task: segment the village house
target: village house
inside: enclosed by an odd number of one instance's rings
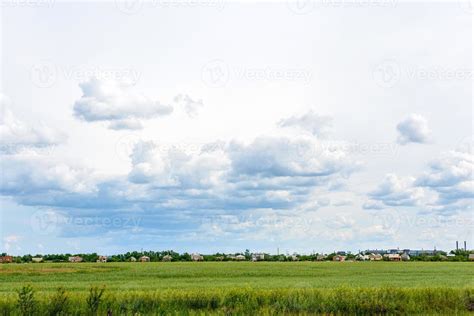
[[[129,261],[131,262],[135,262],[138,260],[136,258],[132,256],[132,257],[129,258]]]
[[[72,256],[68,258],[68,261],[72,263],[78,263],[83,261],[83,258],[79,256]]]
[[[371,253],[369,256],[369,260],[372,261],[379,261],[383,260],[383,259],[382,255],[381,255],[377,253]]]
[[[355,257],[356,260],[363,261],[368,261],[370,259],[368,255],[359,253],[359,255],[358,253]]]
[[[402,261],[410,261],[410,255],[409,257],[408,253],[404,253],[400,256]]]
[[[43,261],[43,258],[41,257],[33,257],[32,260],[32,262],[37,263],[39,263]]]
[[[246,257],[244,255],[240,254],[236,256],[235,255],[235,260],[238,261],[242,261],[246,260]]]
[[[474,261],[474,254],[470,253],[472,254],[469,254],[468,259],[470,261]]]
[[[340,255],[336,255],[333,257],[333,261],[335,261],[342,262],[346,260],[346,256]]]
[[[203,261],[204,259],[205,258],[201,255],[196,253],[193,253],[191,256],[192,261]]]
[[[106,257],[108,256],[99,256],[97,260],[98,263],[106,263],[108,258]]]
[[[400,254],[396,253],[397,254],[391,253],[387,254],[385,254],[384,257],[385,257],[390,261],[401,261],[401,258]]]
[[[150,262],[150,257],[146,256],[141,256],[139,259],[140,262]]]
[[[172,256],[168,255],[164,255],[166,256],[163,256],[162,261],[165,262],[171,262],[172,260]]]
[[[13,257],[11,256],[0,256],[0,263],[12,263],[13,261]]]
[[[326,256],[321,254],[316,256],[316,261],[324,261],[326,258]]]
[[[262,253],[255,253],[253,254],[252,255],[252,261],[254,262],[258,261],[262,261],[265,260],[265,255]]]

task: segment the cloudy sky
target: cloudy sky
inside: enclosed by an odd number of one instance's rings
[[[472,5],[464,1],[414,3],[392,0],[356,1],[310,1],[262,3],[211,1],[96,2],[70,3],[48,0],[24,3],[13,0],[3,0],[1,21],[0,212],[0,252],[15,253],[97,252],[107,254],[140,249],[212,252],[257,251],[306,253],[396,247],[452,250],[457,240],[473,245],[474,212],[472,113]]]

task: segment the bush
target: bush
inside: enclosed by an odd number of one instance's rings
[[[95,287],[91,287],[89,291],[89,295],[86,301],[87,303],[88,311],[89,311],[91,315],[97,315],[97,312],[99,308],[105,289],[105,287],[101,287],[101,288],[97,287],[93,286]]]
[[[54,316],[66,315],[67,314],[69,299],[68,295],[65,289],[61,287],[59,288],[58,288],[55,294],[51,297],[50,302],[49,311],[49,315]]]
[[[34,315],[36,311],[36,304],[37,306],[34,296],[34,292],[33,288],[29,285],[22,287],[18,292],[18,297],[17,306],[19,310],[21,315],[30,316],[30,315]]]

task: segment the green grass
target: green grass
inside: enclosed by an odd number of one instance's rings
[[[17,291],[29,283],[35,291],[36,309],[40,315],[47,314],[48,304],[59,286],[66,290],[70,309],[67,314],[87,315],[86,302],[91,286],[105,286],[106,290],[99,309],[104,314],[108,308],[116,314],[204,313],[223,314],[230,313],[247,314],[254,310],[264,314],[360,313],[384,313],[395,314],[404,313],[459,314],[468,313],[470,308],[474,308],[474,264],[467,262],[452,263],[432,262],[347,262],[343,263],[325,262],[257,262],[184,262],[180,263],[122,263],[38,264],[10,264],[0,265],[0,313],[15,315],[19,313],[16,307]]]

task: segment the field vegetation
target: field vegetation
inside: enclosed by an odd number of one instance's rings
[[[431,314],[468,315],[474,308],[474,271],[472,263],[462,262],[257,262],[171,262],[165,263],[152,262],[148,263],[68,263],[8,264],[0,265],[0,315],[131,315],[206,314],[226,315],[235,314],[380,314]]]

